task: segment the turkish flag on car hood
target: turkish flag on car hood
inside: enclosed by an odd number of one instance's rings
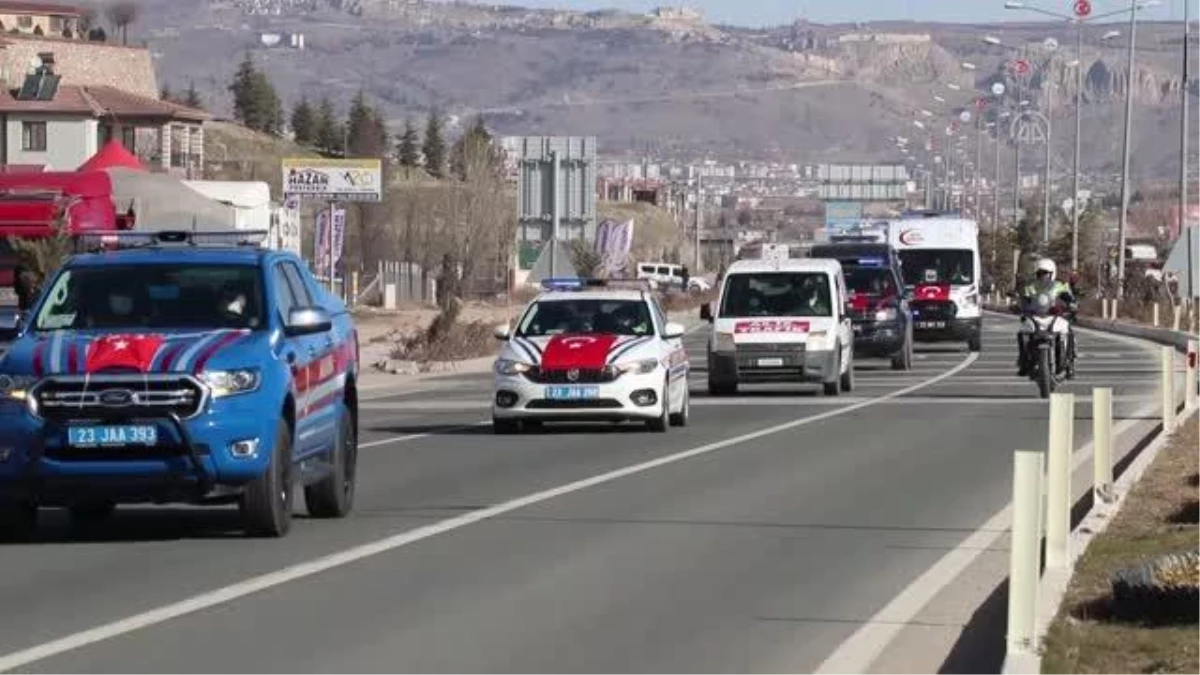
[[[951,299],[951,285],[947,283],[945,284],[920,284],[915,287],[914,292],[913,299],[919,301],[923,300],[948,301]]]
[[[611,349],[618,337],[614,335],[578,335],[560,334],[553,337],[545,347],[541,364],[542,369],[592,368],[596,369],[605,367]]]
[[[85,373],[95,373],[110,369],[131,369],[141,372],[149,371],[155,356],[164,340],[162,335],[126,335],[116,334],[102,336],[91,343],[88,347],[85,362]]]

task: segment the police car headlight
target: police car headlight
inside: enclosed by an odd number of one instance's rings
[[[206,371],[200,374],[200,380],[209,386],[212,397],[217,398],[251,392],[257,389],[260,383],[259,371],[253,369],[240,369],[224,371]]]
[[[620,373],[645,374],[653,372],[657,368],[658,363],[657,359],[650,358],[636,361],[619,364],[615,366],[616,370]]]
[[[717,332],[715,334],[714,351],[719,352],[730,352],[735,351],[735,345],[733,333]]]
[[[495,362],[494,369],[497,374],[511,376],[522,374],[530,371],[534,367],[526,363],[504,359],[499,359]]]
[[[14,375],[0,374],[0,397],[13,400],[26,400],[29,389],[37,382],[38,377],[27,375]]]
[[[874,320],[880,322],[893,321],[897,319],[898,314],[896,308],[884,308],[876,311],[874,315]]]

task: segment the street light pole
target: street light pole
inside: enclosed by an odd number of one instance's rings
[[[1014,139],[1014,182],[1013,211],[1013,224],[1014,232],[1018,232],[1020,227],[1020,194],[1021,190],[1020,169],[1020,149],[1021,141],[1018,134]],[[1021,115],[1020,104],[1022,97],[1022,91],[1020,74],[1017,74],[1016,81],[1016,108],[1014,121]]]
[[[1127,70],[1126,99],[1122,155],[1122,174],[1121,207],[1118,230],[1118,280],[1117,297],[1123,298],[1125,289],[1126,247],[1126,238],[1130,192],[1129,170],[1134,81],[1136,26],[1138,4],[1137,0],[1130,0],[1130,27]]]
[[[1077,48],[1075,114],[1075,127],[1073,173],[1072,222],[1072,244],[1071,263],[1072,271],[1077,271],[1079,267],[1079,222],[1080,200],[1080,169],[1081,123],[1083,76],[1082,43],[1084,25],[1082,21],[1077,21]]]
[[[1051,78],[1046,86],[1047,100],[1047,122],[1045,143],[1046,147],[1045,154],[1045,175],[1043,191],[1043,241],[1044,253],[1049,244],[1050,236],[1050,189],[1052,128],[1053,104],[1053,94],[1054,84]],[[1048,77],[1053,78],[1053,58],[1046,68]]]
[[[1000,135],[1001,131],[1000,118],[997,117],[996,126],[994,168],[993,193],[993,216],[992,231],[993,237],[991,257],[993,270],[993,274],[997,274],[996,265],[997,260],[998,236],[1000,224],[999,205],[999,186],[1001,175],[1001,142]]]

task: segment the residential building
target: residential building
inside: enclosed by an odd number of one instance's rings
[[[153,171],[162,171],[185,178],[199,178],[203,165],[203,124],[210,117],[207,113],[169,102],[143,96],[105,85],[68,84],[55,72],[53,53],[42,53],[40,66],[26,76],[21,88],[0,90],[0,163],[7,165],[41,165],[47,170],[73,171],[112,139],[116,139]]]
[[[73,6],[36,2],[12,1],[0,1],[0,32],[32,35],[61,37],[71,39],[83,39],[81,28],[85,11]]]

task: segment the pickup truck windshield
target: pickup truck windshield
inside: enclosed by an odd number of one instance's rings
[[[832,316],[832,309],[829,275],[818,272],[773,272],[728,274],[719,316],[732,318],[761,317]]]
[[[891,270],[883,268],[863,267],[850,267],[845,270],[846,285],[852,291],[857,294],[886,297],[898,295],[899,291],[895,286]]]
[[[249,265],[153,265],[88,266],[64,269],[54,281],[32,324],[35,331],[102,329],[256,329],[266,327],[263,315],[264,296],[259,268]]]
[[[564,333],[577,334],[595,333],[612,335],[637,336],[652,335],[654,331],[652,318],[645,302],[632,300],[579,299],[575,300],[546,300],[535,303],[525,316],[516,335],[524,337],[541,337]]]

